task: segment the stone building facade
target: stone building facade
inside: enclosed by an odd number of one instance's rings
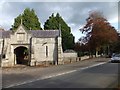
[[[62,64],[63,60],[63,54],[61,40],[61,31],[59,30],[25,30],[24,26],[21,24],[18,28],[17,30],[11,31],[0,31],[0,44],[1,66],[3,67],[10,66],[14,66],[18,64],[21,64],[33,66],[42,64],[44,62],[48,62],[52,64]]]

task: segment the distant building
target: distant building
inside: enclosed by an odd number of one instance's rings
[[[33,66],[42,64],[44,62],[48,62],[54,64],[61,64],[63,61],[63,54],[61,40],[61,34],[60,30],[25,30],[23,25],[21,24],[18,28],[17,30],[13,31],[7,31],[1,30],[0,33],[0,53],[2,56],[2,61],[1,66],[4,67],[9,66],[13,66],[19,64],[21,64]]]

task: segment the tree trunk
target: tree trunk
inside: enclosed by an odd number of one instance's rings
[[[98,54],[98,51],[96,49],[96,53],[95,55],[97,58]]]

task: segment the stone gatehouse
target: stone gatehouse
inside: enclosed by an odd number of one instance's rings
[[[49,62],[53,64],[62,64],[63,60],[63,54],[61,40],[61,31],[59,30],[25,30],[24,26],[21,24],[18,28],[18,29],[13,31],[9,30],[10,31],[0,31],[0,48],[1,62],[1,66],[3,67],[10,66],[14,66],[18,64],[28,65],[33,66],[38,65],[44,62]]]

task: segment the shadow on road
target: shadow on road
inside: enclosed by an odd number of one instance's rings
[[[118,68],[118,64],[116,63],[111,63],[109,64],[101,65],[89,68],[82,71],[82,72],[87,73],[91,73],[95,74],[96,73],[105,75],[103,74],[112,74],[110,75],[114,74],[118,74],[118,72],[120,72],[120,71],[117,71],[120,70],[120,68],[119,70]],[[105,67],[110,67],[108,68]],[[116,64],[116,65],[115,66],[115,64]],[[115,69],[112,69],[113,68]]]
[[[25,74],[12,74],[8,75],[10,74],[4,74],[6,75],[2,76],[2,87],[5,88],[3,87],[8,87],[8,85],[10,85],[20,83],[26,80],[31,80],[29,79],[33,78],[33,76]]]

